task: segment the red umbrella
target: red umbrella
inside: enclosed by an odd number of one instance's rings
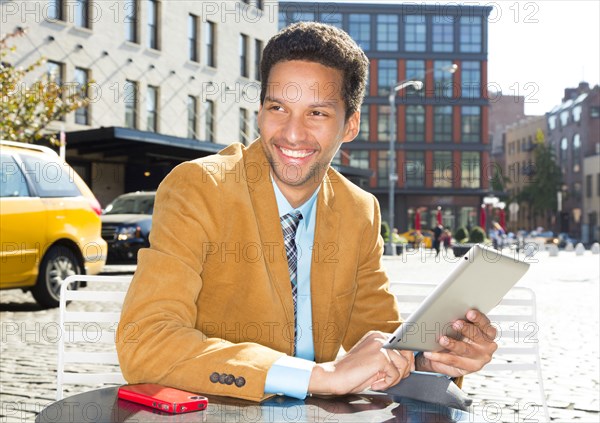
[[[506,231],[506,220],[505,213],[504,209],[500,209],[499,212],[499,223],[505,233]]]
[[[415,214],[415,220],[414,222],[415,230],[420,231],[421,229],[421,223],[420,212],[417,211]]]
[[[480,214],[479,225],[480,227],[485,229],[486,219],[485,205],[482,205],[481,207]]]
[[[437,223],[438,225],[442,225],[442,216],[441,207],[438,207],[437,210],[437,216],[436,214]]]

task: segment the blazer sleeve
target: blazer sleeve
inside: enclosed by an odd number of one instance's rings
[[[206,257],[205,247],[224,222],[218,182],[196,163],[185,163],[172,171],[158,188],[151,235],[151,247],[140,251],[137,269],[123,305],[116,341],[118,355],[123,374],[129,383],[157,383],[190,391],[236,397],[256,401],[263,399],[266,374],[273,363],[284,354],[256,343],[232,343],[222,339],[208,337],[198,329],[197,319],[198,309],[197,299],[203,287],[202,272]]]
[[[372,207],[368,207],[367,222],[364,229],[360,246],[359,260],[357,272],[357,286],[356,295],[347,332],[343,342],[343,347],[347,351],[370,330],[377,330],[385,332],[393,332],[401,324],[400,315],[395,297],[389,290],[389,281],[381,262],[384,245],[380,232],[381,219],[379,205],[375,197],[371,196],[372,200]]]

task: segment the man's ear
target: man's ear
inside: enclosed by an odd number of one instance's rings
[[[346,120],[344,137],[342,142],[350,142],[354,140],[358,134],[360,129],[360,112],[361,111],[357,110]]]

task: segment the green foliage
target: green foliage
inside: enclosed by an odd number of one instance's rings
[[[530,182],[520,193],[517,198],[519,202],[523,202],[527,203],[535,216],[551,215],[557,208],[557,193],[562,183],[562,174],[560,166],[556,162],[554,151],[544,143],[543,133],[539,129],[536,137],[534,173]]]
[[[474,243],[482,243],[485,241],[486,237],[485,230],[479,226],[474,226],[471,230],[469,234],[469,242]]]
[[[386,221],[382,221],[381,228],[381,234],[383,238],[386,243],[389,242],[390,230],[390,228],[387,222]]]
[[[45,63],[46,59],[42,57],[27,67],[14,67],[6,63],[10,55],[16,51],[16,47],[7,45],[10,39],[15,37],[22,36],[25,32],[22,28],[3,36],[0,40],[0,89],[1,93],[0,110],[0,139],[23,142],[33,142],[44,138],[55,144],[59,144],[56,135],[48,132],[47,127],[52,121],[60,120],[69,113],[88,104],[90,99],[86,96],[89,86],[79,87],[72,83],[70,92],[65,92],[65,86],[61,87],[46,74],[34,80],[33,84],[27,85],[24,80],[33,80],[28,75],[39,70]]]
[[[465,227],[461,227],[456,230],[454,237],[459,243],[463,243],[467,241],[469,237],[469,233]]]

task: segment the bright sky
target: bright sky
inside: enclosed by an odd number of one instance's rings
[[[579,1],[561,0],[516,1],[512,0],[488,1],[470,1],[418,0],[411,1],[393,0],[377,0],[372,3],[406,3],[418,5],[425,4],[462,4],[494,7],[489,19],[488,62],[488,81],[492,88],[500,89],[506,95],[525,95],[525,114],[543,114],[561,102],[565,87],[576,87],[580,81],[588,81],[591,87],[600,83],[600,0],[583,0]],[[368,3],[368,0],[344,0],[349,3]],[[323,0],[324,3],[332,3],[339,0]]]

